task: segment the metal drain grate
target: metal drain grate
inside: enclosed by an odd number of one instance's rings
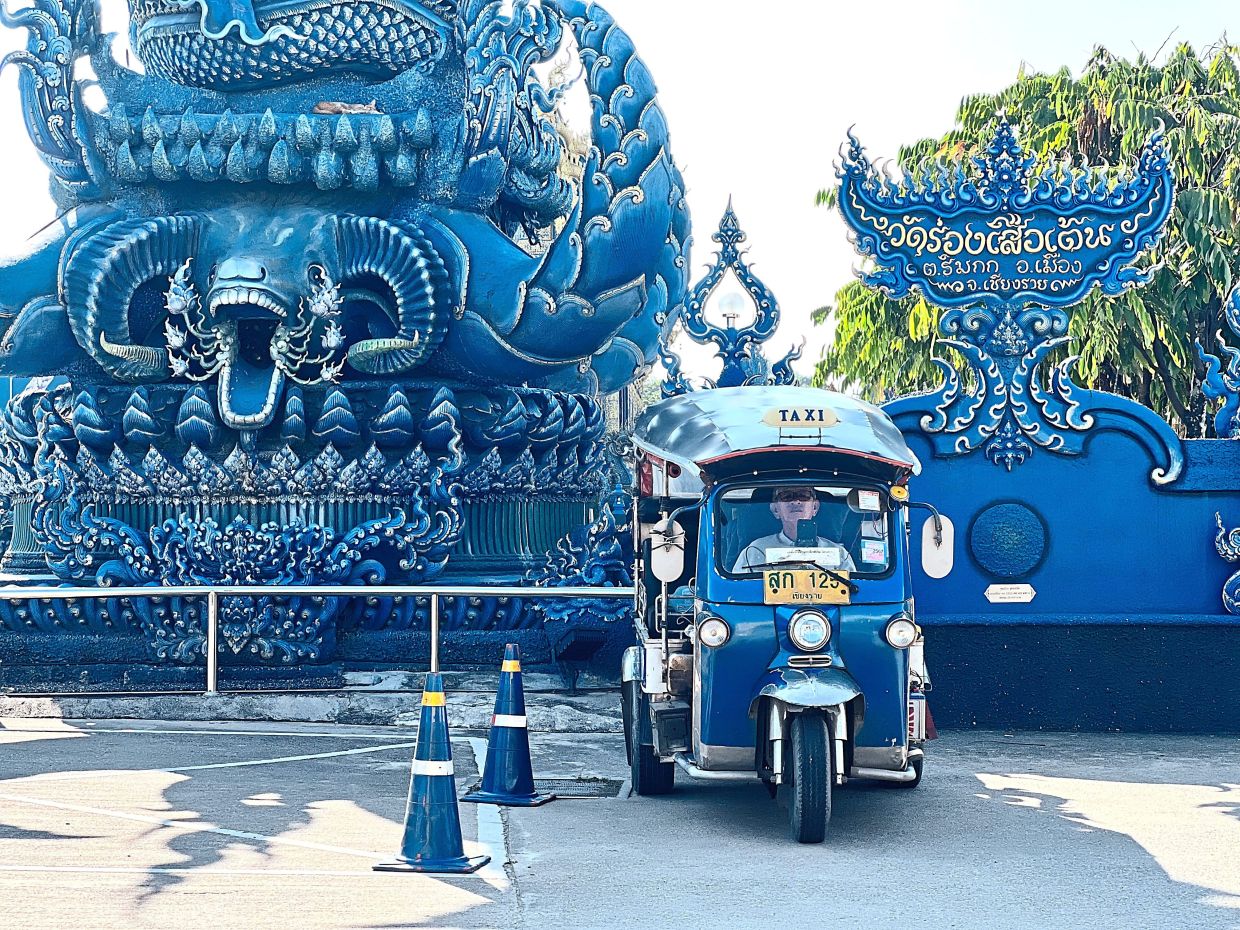
[[[618,780],[598,778],[546,778],[536,780],[536,790],[540,793],[550,793],[555,795],[557,799],[597,799],[616,798],[624,782]],[[465,793],[476,790],[480,787],[480,782],[470,786]]]

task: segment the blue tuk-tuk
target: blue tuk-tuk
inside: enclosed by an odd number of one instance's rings
[[[920,467],[898,429],[878,407],[837,393],[810,388],[774,386],[705,390],[671,398],[647,408],[634,427],[637,487],[634,522],[639,562],[635,616],[637,643],[625,651],[622,674],[625,729],[633,789],[641,796],[670,793],[677,768],[691,777],[709,779],[760,778],[773,794],[786,790],[793,834],[799,842],[821,842],[828,828],[833,787],[864,778],[911,789],[921,781],[926,734],[925,694],[929,686],[911,592],[908,509],[919,505],[933,512],[924,528],[923,558],[930,577],[943,577],[951,567],[951,522],[908,498],[907,481]]]

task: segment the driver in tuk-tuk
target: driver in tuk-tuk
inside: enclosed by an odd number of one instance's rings
[[[837,550],[839,555],[838,565],[827,566],[838,570],[855,571],[855,565],[847,549],[841,544],[817,535],[812,545],[806,540],[798,542],[798,522],[803,521],[814,521],[820,509],[820,501],[814,488],[806,485],[776,487],[770,507],[771,514],[779,521],[781,528],[778,532],[757,538],[743,548],[732,570],[736,575],[752,571],[773,560],[768,556],[768,550],[795,548],[824,548]]]

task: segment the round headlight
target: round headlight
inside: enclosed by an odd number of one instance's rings
[[[885,639],[891,646],[901,649],[907,648],[913,644],[917,636],[917,628],[913,621],[906,616],[898,616],[890,621],[885,630]]]
[[[702,622],[698,628],[698,638],[703,645],[710,647],[718,647],[726,643],[730,636],[730,628],[724,620],[716,617],[712,617]]]
[[[793,618],[789,627],[789,634],[792,641],[800,650],[812,652],[820,649],[829,641],[831,634],[831,629],[829,620],[825,615],[817,611],[806,610],[797,613]]]

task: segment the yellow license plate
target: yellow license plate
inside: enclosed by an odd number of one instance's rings
[[[764,587],[764,603],[769,604],[827,604],[846,605],[850,603],[850,592],[847,584],[841,583],[826,572],[812,569],[797,569],[793,570],[767,570],[763,571]],[[847,572],[838,572],[841,577],[848,578]]]

